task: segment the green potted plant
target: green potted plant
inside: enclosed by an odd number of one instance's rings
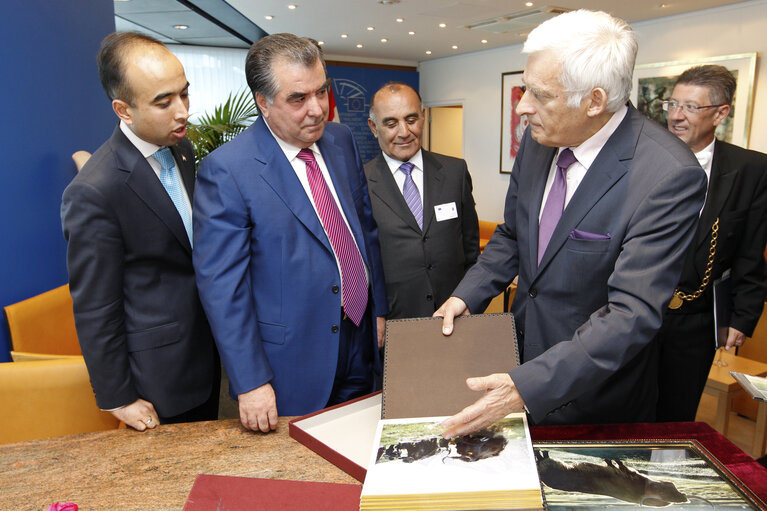
[[[253,97],[249,90],[243,90],[238,93],[231,93],[223,104],[216,106],[212,113],[205,113],[195,122],[189,122],[187,135],[194,147],[196,164],[199,164],[202,159],[215,149],[232,139],[251,124],[258,114]]]

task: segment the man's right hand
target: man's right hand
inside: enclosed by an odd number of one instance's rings
[[[275,394],[273,388],[269,382],[263,385],[238,396],[240,418],[242,423],[245,428],[255,431],[261,431],[266,433],[277,428],[278,421],[278,417]]]
[[[128,426],[139,431],[143,431],[148,428],[153,430],[159,423],[159,418],[157,413],[154,408],[152,403],[139,398],[132,403],[112,411],[110,413]]]
[[[433,317],[443,317],[443,334],[447,336],[452,334],[453,330],[453,321],[455,316],[464,315],[469,315],[470,313],[464,301],[458,297],[452,296],[433,314]]]

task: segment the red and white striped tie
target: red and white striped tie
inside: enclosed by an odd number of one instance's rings
[[[354,240],[324,179],[311,149],[305,148],[298,153],[298,158],[305,162],[306,166],[309,185],[319,217],[340,265],[342,286],[342,301],[343,309],[348,316],[358,327],[367,307],[367,280],[363,261]]]

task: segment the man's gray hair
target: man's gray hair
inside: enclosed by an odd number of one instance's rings
[[[255,98],[256,93],[263,95],[269,103],[273,103],[274,98],[279,91],[279,85],[273,71],[273,64],[276,60],[283,59],[289,63],[300,64],[308,68],[314,66],[318,60],[322,62],[323,70],[327,68],[320,48],[315,40],[286,33],[280,33],[266,36],[253,44],[247,54],[245,69],[247,82]]]
[[[523,47],[522,53],[547,51],[557,58],[560,65],[559,80],[568,97],[568,106],[575,107],[598,86],[607,92],[607,111],[615,112],[628,100],[632,87],[632,77],[638,46],[635,34],[627,22],[600,11],[577,10],[562,14],[544,22],[530,32]]]

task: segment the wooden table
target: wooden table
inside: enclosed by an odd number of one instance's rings
[[[280,479],[350,483],[360,484],[351,477],[288,436],[288,418],[280,418],[277,431],[269,434],[252,433],[244,429],[237,419],[161,426],[143,433],[130,430],[114,430],[3,445],[0,451],[0,510],[45,510],[53,502],[75,502],[83,510],[182,510],[196,477],[199,473]]]
[[[712,395],[717,398],[717,411],[714,428],[725,436],[728,428],[733,397],[737,394],[744,391],[738,382],[730,375],[730,371],[739,372],[757,376],[767,376],[767,364],[742,357],[735,356],[733,352],[721,350],[716,354],[716,359],[710,370],[704,392]],[[765,451],[765,435],[767,428],[767,403],[760,403],[758,408],[757,419],[752,447],[750,454],[755,458],[761,457]],[[723,362],[727,365],[717,365],[718,360]]]

